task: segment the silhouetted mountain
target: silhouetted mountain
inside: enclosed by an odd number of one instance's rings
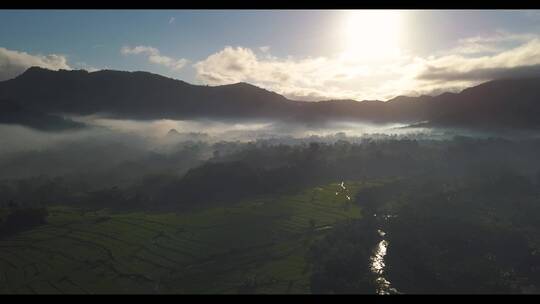
[[[43,113],[104,114],[114,117],[141,119],[184,119],[203,118],[226,119],[242,118],[251,119],[267,118],[287,120],[320,121],[336,119],[359,120],[375,122],[395,122],[416,123],[425,122],[431,126],[496,127],[536,128],[540,126],[540,78],[528,78],[491,81],[465,90],[459,93],[446,93],[436,96],[425,96],[415,97],[399,96],[388,101],[373,101],[335,100],[316,102],[292,101],[278,94],[246,83],[217,86],[200,86],[146,72],[128,72],[105,70],[90,73],[84,70],[72,71],[54,71],[32,67],[20,76],[0,83],[0,99],[15,100],[24,108]]]
[[[83,70],[73,71],[54,71],[33,67],[18,77],[0,83],[0,97],[20,101],[23,106],[41,111],[80,114],[104,113],[114,116],[144,119],[164,118],[225,117],[256,117],[286,115],[288,108],[297,102],[290,101],[278,94],[244,83],[212,87],[191,85],[184,82],[145,72],[126,72],[106,70],[89,73]]]
[[[10,101],[0,100],[0,124],[16,124],[21,125],[35,129],[46,131],[56,131],[81,128],[85,126],[84,124],[67,119],[60,116],[44,113],[38,111],[26,109],[18,104]]]
[[[504,79],[491,81],[462,91],[458,94],[443,94],[434,98],[429,105],[430,110],[429,115],[430,124],[443,126],[452,125],[472,127],[500,127],[523,128],[540,128],[540,78],[521,78],[519,79]]]

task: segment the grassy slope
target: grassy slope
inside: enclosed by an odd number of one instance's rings
[[[360,210],[352,201],[357,190],[369,185],[346,181],[344,190],[336,183],[310,189],[296,195],[277,198],[263,198],[241,202],[233,206],[211,208],[187,214],[112,213],[105,210],[94,212],[60,206],[49,208],[48,224],[0,241],[0,293],[236,293],[240,292],[275,293],[309,293],[309,267],[304,259],[309,244],[326,233],[336,221],[360,217]]]

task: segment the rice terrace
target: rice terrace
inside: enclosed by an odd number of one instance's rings
[[[309,244],[322,236],[336,223],[361,217],[361,208],[350,199],[364,184],[357,182],[345,182],[345,188],[336,183],[310,189],[298,194],[276,198],[260,198],[225,207],[217,207],[187,214],[114,213],[105,209],[90,211],[84,209],[59,206],[50,207],[46,224],[0,241],[1,293],[115,293],[119,291],[130,293],[227,293],[248,292],[271,293],[309,293],[309,266],[305,259]]]

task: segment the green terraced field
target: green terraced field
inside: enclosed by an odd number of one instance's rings
[[[215,207],[196,212],[179,214],[113,213],[106,210],[88,211],[62,206],[50,207],[47,225],[0,240],[0,293],[262,293],[309,293],[310,268],[304,259],[310,243],[326,234],[337,221],[360,217],[360,208],[352,202],[357,190],[370,185],[357,182],[345,182],[346,189],[335,183],[307,190],[295,195],[246,201],[224,207]]]

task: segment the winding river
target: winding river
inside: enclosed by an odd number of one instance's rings
[[[386,254],[388,243],[384,237],[386,234],[383,230],[378,230],[379,235],[383,238],[378,244],[374,254],[371,258],[371,269],[373,273],[377,276],[376,281],[377,285],[377,294],[383,295],[392,294],[400,294],[395,288],[391,287],[391,283],[384,277],[385,267],[385,263],[384,259]]]
[[[388,243],[388,242],[385,238],[386,233],[379,229],[378,232],[382,239],[377,245],[377,247],[370,259],[371,263],[370,267],[372,272],[376,275],[377,290],[377,294],[383,295],[392,294],[401,294],[398,290],[392,287],[390,282],[384,277],[385,271],[385,259]],[[334,195],[338,196],[341,192],[345,195],[348,200],[351,200],[345,184],[343,180],[339,185],[339,187]],[[392,216],[390,215],[384,215],[382,219],[386,220]]]

